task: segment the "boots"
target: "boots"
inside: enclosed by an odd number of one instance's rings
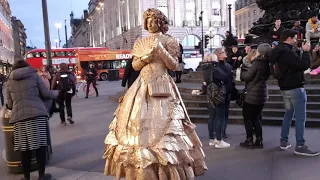
[[[240,146],[244,148],[254,149],[254,147],[253,138],[247,138],[245,141],[240,143]]]
[[[263,141],[261,137],[257,137],[255,143],[255,148],[257,148],[262,149],[263,147]]]

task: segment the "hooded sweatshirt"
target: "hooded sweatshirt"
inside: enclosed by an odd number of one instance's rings
[[[9,123],[14,123],[31,119],[38,117],[44,117],[42,116],[48,117],[48,110],[44,102],[44,100],[57,98],[55,97],[59,96],[57,91],[50,91],[37,73],[37,70],[31,67],[20,68],[15,70],[11,72],[6,86],[7,102],[7,108],[12,110],[12,115]]]

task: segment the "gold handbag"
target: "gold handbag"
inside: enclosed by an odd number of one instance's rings
[[[166,74],[165,76],[161,76],[154,81],[151,81],[148,85],[148,92],[151,97],[167,97],[171,96],[171,89],[170,82]]]

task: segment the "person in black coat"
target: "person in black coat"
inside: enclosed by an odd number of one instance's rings
[[[91,83],[92,84],[95,91],[96,93],[96,95],[98,98],[99,94],[98,90],[96,86],[97,85],[96,81],[97,77],[96,78],[97,74],[97,69],[95,68],[93,63],[90,63],[88,69],[86,73],[87,86],[86,91],[86,97],[85,97],[87,100],[90,88]]]
[[[246,140],[240,144],[241,147],[250,148],[263,148],[263,144],[261,119],[261,113],[266,102],[268,98],[268,88],[267,81],[270,75],[269,66],[269,61],[268,54],[272,49],[269,44],[263,43],[258,46],[257,53],[256,57],[251,61],[251,67],[243,66],[240,77],[242,81],[245,81],[246,94],[243,105],[243,116],[246,132]],[[253,128],[256,134],[256,139],[255,143],[253,143]]]
[[[129,59],[127,63],[125,68],[124,73],[122,80],[122,86],[125,87],[127,83],[128,89],[129,89],[134,82],[136,80],[140,73],[140,71],[135,71],[132,66],[132,59]]]
[[[222,104],[212,105],[208,99],[209,120],[208,120],[209,142],[209,146],[213,146],[219,149],[226,148],[230,147],[230,144],[223,141],[222,139],[224,127],[224,123],[226,120],[225,111],[226,113],[226,106],[227,106],[226,102],[220,103]],[[220,86],[225,86],[222,88],[228,90],[230,75],[232,79],[231,66],[226,63],[226,66],[230,67],[230,73],[226,73],[222,63],[227,57],[225,52],[222,48],[218,48],[215,53],[217,55],[219,62],[212,61],[212,55],[206,55],[209,57],[211,56],[211,60],[209,60],[201,64],[201,68],[203,71],[203,76],[206,86],[212,83],[216,84]],[[228,96],[224,92],[225,102]]]
[[[4,106],[4,99],[3,90],[3,86],[6,81],[6,78],[5,77],[1,72],[0,77],[0,91],[1,105]]]
[[[269,34],[273,41],[279,41],[280,39],[281,32],[285,30],[286,29],[282,26],[281,25],[281,21],[280,19],[276,19],[275,22],[275,23],[269,30]]]
[[[238,44],[237,40],[235,39],[233,35],[230,31],[226,31],[226,39],[223,45],[227,48],[229,48],[233,46],[237,46]]]
[[[231,65],[233,70],[235,70],[240,67],[240,66],[242,63],[243,56],[241,52],[239,51],[237,46],[232,46],[232,51],[228,57],[227,62]]]

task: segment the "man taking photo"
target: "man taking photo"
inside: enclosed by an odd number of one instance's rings
[[[280,147],[281,150],[287,150],[291,145],[288,140],[289,132],[292,120],[295,116],[296,142],[296,146],[294,154],[304,156],[315,156],[319,155],[319,152],[313,151],[308,148],[305,144],[304,134],[306,118],[306,110],[307,96],[306,91],[304,88],[304,71],[310,67],[310,63],[311,57],[309,52],[310,50],[310,42],[303,43],[302,48],[303,52],[301,57],[295,52],[291,49],[296,45],[297,41],[297,32],[291,29],[283,30],[280,36],[280,41],[279,45],[274,48],[271,53],[271,57],[270,64],[273,64],[272,68],[274,73],[274,77],[278,79],[278,83],[283,97],[285,112],[284,118],[282,124]]]

